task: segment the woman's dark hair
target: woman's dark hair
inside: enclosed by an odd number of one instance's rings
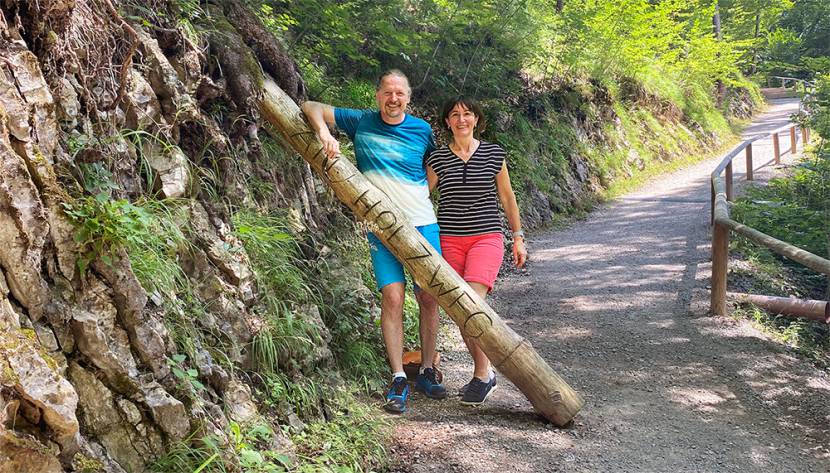
[[[441,123],[446,130],[450,130],[446,122],[452,110],[459,104],[471,111],[477,117],[478,121],[476,130],[478,134],[482,133],[485,127],[485,120],[481,108],[476,100],[465,96],[459,96],[447,101],[446,101],[443,107],[441,117],[442,118]]]

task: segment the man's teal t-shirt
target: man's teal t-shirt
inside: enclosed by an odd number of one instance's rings
[[[335,108],[335,120],[338,127],[349,135],[354,144],[358,169],[377,187],[388,195],[390,199],[398,206],[415,226],[429,225],[437,222],[430,199],[423,158],[436,147],[431,128],[424,120],[406,114],[403,123],[392,125],[385,123],[377,110],[362,110],[342,108]]]

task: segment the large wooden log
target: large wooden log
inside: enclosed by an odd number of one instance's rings
[[[316,136],[306,123],[304,116],[296,104],[270,78],[266,78],[260,109],[262,116],[278,129],[290,145],[302,156],[333,190],[337,197],[352,209],[358,217],[368,222],[376,234],[408,269],[419,286],[438,299],[440,305],[466,335],[476,339],[497,370],[514,383],[527,397],[538,412],[556,425],[563,426],[570,422],[584,404],[582,397],[551,369],[526,340],[507,327],[491,307],[471,289],[403,216],[402,212],[363,176],[348,159],[339,156],[333,159],[326,158]]]

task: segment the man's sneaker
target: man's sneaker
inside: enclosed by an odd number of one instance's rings
[[[406,377],[396,377],[390,385],[386,397],[386,401],[384,405],[384,409],[389,412],[398,413],[404,413],[407,407],[407,401],[410,390]]]
[[[419,374],[416,379],[416,389],[424,393],[428,397],[434,399],[442,399],[446,397],[447,392],[444,386],[437,381],[436,376],[436,371],[432,368],[425,368],[422,373]]]
[[[467,405],[478,405],[484,402],[491,393],[495,391],[497,383],[495,375],[493,376],[489,382],[485,382],[475,377],[468,384],[460,403]]]

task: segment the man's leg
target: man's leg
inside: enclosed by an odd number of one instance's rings
[[[422,290],[416,290],[416,299],[419,305],[419,332],[420,338],[422,359],[421,368],[433,368],[433,362],[436,349],[437,333],[439,324],[438,303],[436,299]]]
[[[403,333],[403,311],[405,284],[405,280],[402,266],[376,236],[370,233],[368,237],[374,272],[378,287],[381,293],[381,326],[384,343],[393,378],[386,395],[386,402],[383,407],[388,411],[396,413],[406,412],[409,393],[409,386],[402,365]]]
[[[433,364],[436,348],[436,342],[439,322],[438,313],[438,301],[429,294],[422,290],[416,285],[415,290],[416,299],[419,305],[419,331],[421,346],[421,372],[416,380],[416,387],[430,398],[439,399],[446,397],[446,389],[438,380]],[[441,255],[441,248],[439,236],[439,228],[437,224],[417,227],[418,230],[437,251]]]
[[[403,354],[403,311],[405,286],[404,283],[397,282],[385,285],[381,290],[381,327],[390,368],[393,373],[403,372],[402,356]]]

